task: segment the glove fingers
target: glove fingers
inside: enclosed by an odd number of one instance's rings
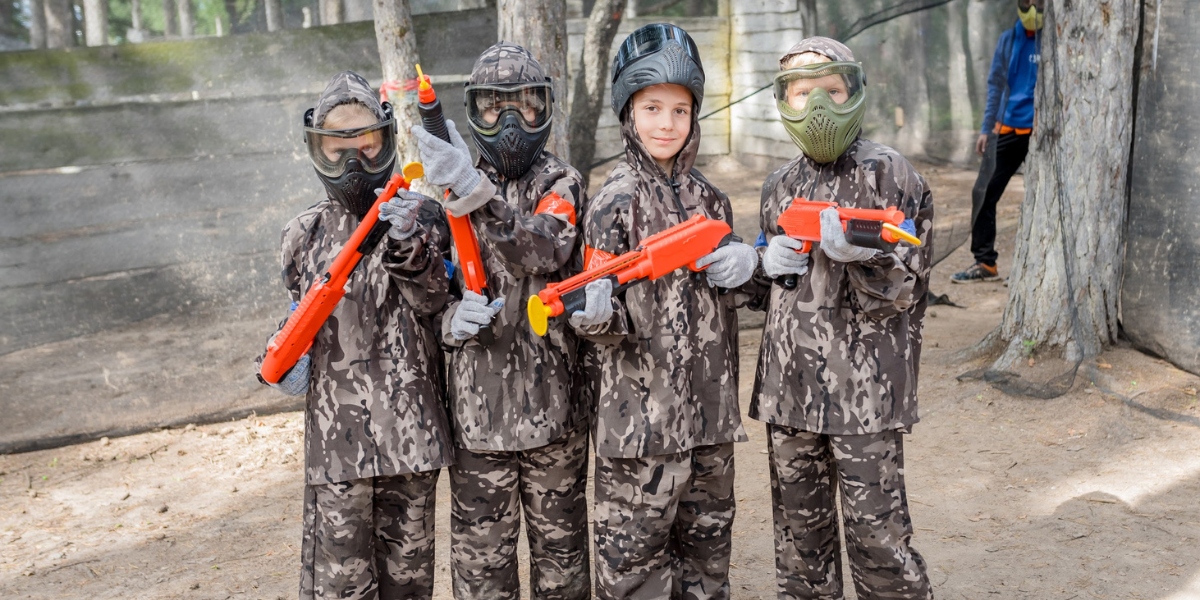
[[[772,239],[771,243],[779,245],[794,251],[802,249],[805,243],[803,240],[796,239],[785,235],[780,235],[773,238]]]

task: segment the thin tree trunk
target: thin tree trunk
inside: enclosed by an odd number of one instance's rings
[[[29,0],[30,4],[30,19],[29,23],[30,41],[30,47],[33,49],[42,49],[46,48],[47,41],[46,30],[47,22],[45,13],[46,9],[43,0]]]
[[[574,78],[574,93],[570,110],[570,154],[575,166],[583,174],[585,185],[588,180],[591,164],[595,161],[596,131],[600,115],[609,105],[607,91],[608,78],[610,74],[609,59],[611,46],[617,32],[625,5],[625,0],[596,0],[588,18],[579,68]]]
[[[44,0],[45,32],[45,39],[46,47],[51,49],[71,47],[75,45],[74,28],[74,15],[73,6],[70,0]]]
[[[343,22],[343,5],[341,0],[319,0],[320,12],[320,25],[326,25],[339,24]],[[408,11],[407,2],[397,2],[393,0],[394,4],[404,4],[403,10]]]
[[[498,0],[498,39],[520,45],[530,51],[551,79],[555,100],[555,105],[551,137],[547,145],[547,150],[567,162],[571,162],[570,149],[568,139],[571,115],[564,108],[567,102],[567,36],[565,0]]]
[[[195,30],[195,20],[194,9],[192,5],[192,0],[177,0],[179,15],[179,33],[181,38],[193,38]]]
[[[85,36],[85,42],[87,46],[99,46],[106,45],[108,41],[108,30],[107,23],[108,19],[107,0],[84,0]]]
[[[410,81],[416,79],[415,65],[420,61],[409,3],[390,0],[374,0],[374,25],[384,81]],[[410,98],[397,91],[389,100],[393,107],[397,128],[397,169],[407,162],[420,160],[415,140],[409,132],[414,125],[420,124],[415,97]],[[438,197],[435,191],[420,181],[413,187],[417,191]]]
[[[284,26],[283,12],[281,0],[265,0],[266,22],[268,31],[272,32],[282,30]]]
[[[1127,194],[1127,180],[1133,118],[1133,82],[1135,49],[1139,33],[1141,0],[1132,2],[1050,2],[1048,7],[1042,42],[1040,69],[1035,95],[1036,119],[1027,169],[1026,188],[1010,284],[1010,294],[1000,327],[989,338],[1005,350],[994,366],[1005,371],[1031,350],[1054,350],[1071,362],[1097,353],[1117,336],[1117,309]]]
[[[163,14],[163,33],[164,37],[169,38],[175,37],[178,33],[176,0],[162,0]],[[231,19],[235,18],[236,11],[230,13]],[[231,2],[226,2],[227,7]]]

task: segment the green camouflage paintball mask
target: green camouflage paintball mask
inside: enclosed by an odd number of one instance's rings
[[[782,121],[789,134],[805,155],[819,163],[833,162],[847,150],[859,134],[865,110],[865,82],[860,62],[824,62],[784,70],[774,78],[775,97]]]

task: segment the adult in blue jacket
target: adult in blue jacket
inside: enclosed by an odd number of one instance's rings
[[[1017,0],[1019,18],[1014,26],[1001,35],[996,47],[988,79],[988,95],[981,132],[976,142],[976,152],[982,155],[987,149],[990,134],[996,134],[995,165],[972,225],[971,250],[976,263],[951,277],[954,283],[998,280],[997,253],[995,249],[996,227],[996,206],[1010,179],[1026,158],[1034,122],[1034,93],[1040,57],[1040,33],[1043,23],[1044,0]]]

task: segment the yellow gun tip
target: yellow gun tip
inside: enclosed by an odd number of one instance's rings
[[[891,224],[892,223],[883,223],[883,228],[891,233],[899,240],[910,244],[916,247],[920,247],[922,243],[920,239],[910,234],[899,227]]]
[[[427,90],[432,87],[429,78],[425,76],[419,64],[414,64],[417,72],[419,89],[422,90]]]
[[[422,162],[409,162],[404,165],[401,171],[406,180],[410,181],[423,177],[424,173]]]
[[[548,330],[548,320],[551,315],[551,309],[544,304],[540,297],[535,294],[530,297],[527,303],[527,314],[532,331],[539,336],[545,336]]]

